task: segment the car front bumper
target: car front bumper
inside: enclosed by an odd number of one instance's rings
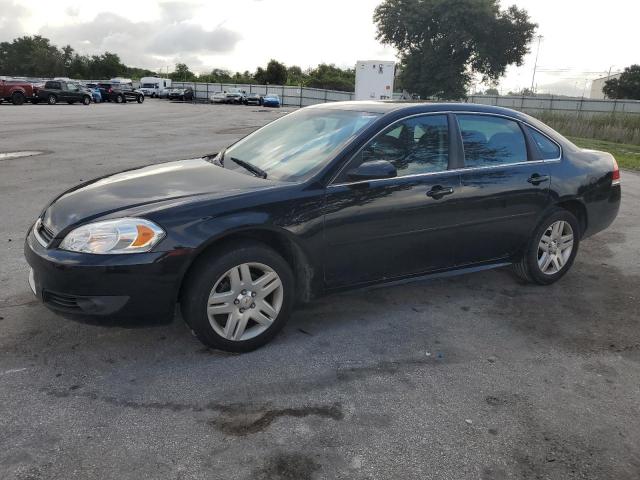
[[[31,229],[24,246],[25,257],[31,269],[29,283],[34,294],[50,309],[69,314],[108,316],[110,315],[156,317],[166,318],[173,315],[183,272],[188,258],[180,252],[153,252],[137,254],[99,255],[72,252],[41,246]]]

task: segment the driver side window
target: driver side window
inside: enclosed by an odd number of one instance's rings
[[[449,147],[448,120],[446,115],[425,115],[406,119],[392,125],[380,133],[365,146],[358,155],[357,164],[377,160],[385,160],[391,162],[396,168],[398,177],[410,175],[444,171],[448,168]]]

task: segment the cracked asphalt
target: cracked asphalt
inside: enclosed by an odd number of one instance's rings
[[[622,171],[623,205],[612,228],[583,242],[571,273],[551,287],[522,285],[505,269],[394,287],[324,297],[295,312],[290,323],[270,345],[249,354],[231,355],[203,348],[177,317],[170,323],[85,322],[58,317],[34,300],[27,286],[27,266],[21,251],[26,230],[49,199],[80,181],[131,167],[210,153],[288,110],[182,104],[151,100],[141,104],[1,106],[0,152],[38,150],[39,156],[0,159],[0,479],[296,479],[640,479],[640,293],[640,175]]]

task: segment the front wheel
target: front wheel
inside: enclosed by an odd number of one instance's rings
[[[580,225],[575,216],[567,210],[558,208],[548,215],[537,228],[522,257],[514,266],[514,270],[519,277],[526,281],[543,285],[547,285],[555,282],[565,275],[571,267],[577,253],[580,241]]]
[[[181,303],[181,310],[185,320],[201,342],[208,346],[231,352],[244,352],[253,350],[269,342],[284,326],[290,314],[294,297],[294,282],[291,268],[279,254],[261,243],[248,241],[235,244],[222,250],[215,251],[199,260],[187,279]]]
[[[146,98],[142,95],[140,95],[137,97],[137,101],[138,103],[142,103],[144,102],[144,98]]]
[[[118,94],[115,99],[116,103],[123,103],[124,101],[124,96],[120,94]]]
[[[18,92],[17,92],[12,95],[12,101],[13,105],[21,105],[23,104],[25,100],[25,97],[22,93]]]
[[[52,95],[49,95],[47,99],[47,103],[50,105],[55,105],[57,102],[57,98],[55,95],[51,94]]]
[[[85,105],[86,106],[91,104],[91,100],[92,101],[90,96],[84,96],[82,101],[83,105]]]

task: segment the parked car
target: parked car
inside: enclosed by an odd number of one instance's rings
[[[183,88],[175,88],[171,89],[168,95],[169,100],[178,100],[185,101],[187,100],[192,101],[194,98],[194,93],[193,88],[189,87]]]
[[[272,107],[279,108],[281,105],[280,99],[278,95],[273,93],[269,93],[264,96],[263,97],[263,106],[268,107]]]
[[[226,92],[217,92],[210,96],[210,102],[213,103],[226,103]]]
[[[99,103],[102,102],[102,98],[100,90],[98,86],[98,84],[93,83],[89,83],[84,86],[90,91],[90,92],[95,103]]]
[[[106,82],[100,82],[98,85],[103,101],[106,101],[118,103],[124,103],[128,101],[135,101],[138,103],[144,103],[144,94],[141,92],[134,89],[128,83]]]
[[[240,104],[244,103],[246,92],[240,90],[236,88],[226,91],[226,98],[225,103],[234,104]]]
[[[92,99],[91,93],[86,88],[82,87],[76,82],[61,80],[53,80],[45,82],[44,87],[37,89],[36,95],[33,99],[33,103],[45,102],[51,105],[61,102],[65,102],[72,104],[79,102],[90,106]]]
[[[244,102],[244,104],[247,105],[258,105],[258,106],[262,105],[263,101],[263,97],[261,94],[257,93],[250,93],[245,97]]]
[[[8,80],[0,80],[0,102],[4,101],[8,101],[16,105],[21,105],[26,101],[31,101],[34,97],[35,88],[34,88],[33,84],[27,81]]]
[[[608,227],[617,215],[621,197],[620,174],[615,158],[608,153],[580,149],[552,129],[526,114],[498,107],[468,104],[413,104],[386,102],[340,102],[304,108],[277,119],[215,155],[138,168],[84,183],[65,192],[46,207],[29,232],[25,245],[32,291],[51,309],[68,313],[102,315],[114,314],[172,316],[177,302],[188,325],[203,343],[223,350],[248,351],[268,342],[284,325],[294,305],[323,294],[352,288],[426,278],[446,272],[462,273],[510,265],[523,280],[547,286],[557,281],[570,270],[582,240]]]

